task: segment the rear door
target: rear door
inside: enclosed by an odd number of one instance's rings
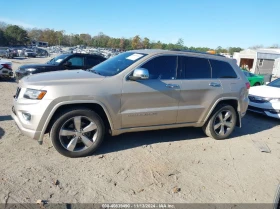
[[[225,61],[217,60],[213,59],[209,59],[210,65],[211,63],[212,73],[212,77],[217,81],[221,82],[222,86],[223,86],[223,90],[226,95],[226,97],[231,97],[238,98],[240,97],[240,93],[245,84],[243,80],[239,78],[238,78],[237,74],[230,63]],[[241,71],[238,67],[237,69]]]
[[[202,57],[180,56],[179,59],[179,78],[182,82],[181,87],[181,95],[178,110],[178,114],[177,123],[194,123],[203,121],[205,116],[211,110],[208,108],[212,107],[216,100],[219,98],[223,91],[222,86],[220,81],[212,78],[211,73],[211,68],[208,59]]]
[[[155,125],[176,124],[179,100],[180,98],[180,87],[181,81],[177,80],[177,72],[178,60],[177,56],[167,55],[161,55],[148,61],[140,67],[149,70],[150,76],[148,80],[140,80],[136,81],[124,80],[122,93],[121,104],[122,128],[142,127]]]

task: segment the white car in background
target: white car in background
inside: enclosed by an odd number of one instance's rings
[[[13,75],[12,66],[12,62],[8,61],[9,60],[4,60],[0,59],[0,78],[11,78]]]
[[[249,101],[250,99],[248,110],[254,112],[262,114],[271,117],[280,119],[280,78],[277,79],[271,82],[266,85],[260,86],[251,87],[249,91]]]

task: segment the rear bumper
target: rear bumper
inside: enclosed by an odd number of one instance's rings
[[[3,68],[1,69],[0,70],[0,77],[13,77],[13,71],[11,69]]]
[[[38,139],[40,136],[41,132],[28,129],[23,127],[19,119],[16,114],[15,109],[14,111],[14,107],[12,107],[11,115],[14,120],[16,123],[16,124],[20,130],[24,135],[29,137],[33,139]]]

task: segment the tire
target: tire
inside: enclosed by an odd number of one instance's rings
[[[237,118],[236,111],[231,105],[225,104],[219,104],[214,110],[210,117],[203,127],[202,128],[206,135],[217,140],[222,140],[228,138],[233,131],[236,125]],[[230,114],[230,116],[227,120],[225,115],[229,116]],[[229,113],[229,115],[226,114]],[[221,124],[220,126],[218,125]]]
[[[71,109],[59,115],[56,119],[51,129],[50,135],[53,145],[58,152],[63,155],[71,158],[84,157],[93,154],[96,149],[100,146],[103,140],[105,133],[105,129],[104,124],[100,116],[93,111],[89,109],[81,108]],[[79,125],[75,125],[75,120],[80,122],[80,131],[75,130]],[[92,128],[92,126],[97,127],[91,131],[85,131],[85,128],[88,127]]]
[[[260,86],[260,83],[257,82],[253,85],[256,86]]]

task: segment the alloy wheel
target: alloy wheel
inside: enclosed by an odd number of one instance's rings
[[[217,114],[215,119],[214,120],[213,127],[216,134],[222,136],[226,135],[233,127],[234,126],[233,121],[233,115],[231,111],[227,110],[223,110]]]
[[[83,151],[87,149],[92,146],[95,142],[98,134],[98,129],[95,123],[90,118],[82,116],[75,116],[66,121],[62,126],[59,133],[59,138],[60,142],[64,148],[72,152],[78,152]]]

